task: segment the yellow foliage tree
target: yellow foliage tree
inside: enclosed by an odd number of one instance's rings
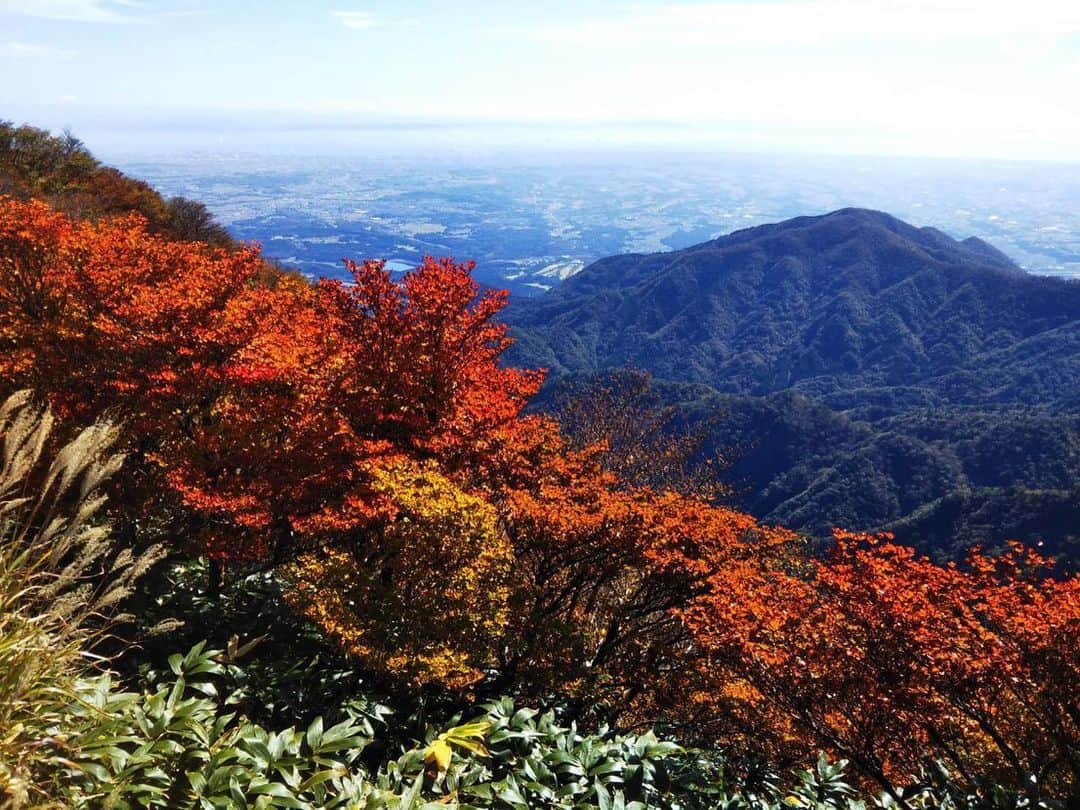
[[[346,653],[373,670],[420,685],[436,683],[450,689],[464,689],[481,678],[483,668],[491,665],[508,619],[513,552],[491,504],[465,492],[437,471],[436,465],[398,460],[374,472],[375,490],[394,504],[395,518],[386,525],[365,533],[364,540],[351,547],[327,547],[303,555],[283,571],[291,586],[287,591],[288,602],[334,637]]]

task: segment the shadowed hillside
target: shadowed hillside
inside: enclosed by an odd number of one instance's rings
[[[739,232],[678,252],[604,258],[539,300],[517,302],[510,317],[520,341],[511,359],[524,364],[545,364],[557,372],[582,372],[633,363],[661,378],[709,384],[721,391],[762,395],[794,387],[844,410],[871,404],[893,412],[943,403],[972,404],[1011,402],[1076,403],[1080,386],[1080,284],[1027,276],[1004,256],[979,240],[956,241],[933,229],[917,229],[882,213],[848,208],[825,216],[801,218]]]
[[[973,542],[994,545],[1014,534],[1072,554],[1075,528],[1064,524],[1061,506],[1080,477],[1080,283],[1029,276],[996,249],[975,238],[957,241],[932,228],[916,228],[880,212],[849,209],[748,229],[679,252],[604,258],[542,298],[515,302],[509,316],[519,341],[511,351],[515,363],[551,367],[554,383],[628,365],[654,373],[665,401],[678,405],[684,421],[714,423],[712,450],[721,449],[733,460],[727,477],[737,503],[756,515],[822,535],[833,525],[890,529],[925,548],[950,551]],[[986,522],[990,513],[1002,517],[996,526]]]
[[[115,168],[100,163],[75,136],[68,132],[56,137],[43,129],[0,120],[0,194],[22,199],[42,199],[55,208],[78,218],[92,219],[136,213],[145,218],[151,231],[177,240],[202,242],[219,247],[235,247],[235,243],[224,227],[217,223],[204,204],[182,197],[163,198],[149,183],[127,176]]]

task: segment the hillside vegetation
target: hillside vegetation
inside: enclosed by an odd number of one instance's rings
[[[506,365],[505,293],[480,290],[469,265],[431,257],[399,276],[377,261],[347,262],[352,284],[279,277],[268,285],[259,251],[166,239],[138,215],[74,219],[39,200],[0,199],[0,420],[0,804],[13,807],[541,807],[659,808],[1066,807],[1080,801],[1080,579],[1020,543],[941,565],[886,537],[838,531],[821,554],[800,535],[715,502],[718,489],[698,436],[670,432],[669,413],[628,421],[603,393],[557,419],[525,410],[543,383],[543,372]]]
[[[127,176],[118,170],[100,163],[75,136],[68,132],[56,137],[46,130],[0,120],[0,194],[22,199],[43,199],[55,208],[76,217],[94,219],[136,212],[145,219],[149,230],[182,241],[198,241],[221,247],[230,247],[234,244],[226,229],[216,222],[203,204],[181,197],[164,198],[147,183]]]
[[[706,384],[723,392],[760,395],[794,388],[845,410],[874,405],[877,414],[945,404],[980,405],[1008,403],[1075,404],[1080,396],[1080,284],[1028,275],[979,240],[957,242],[932,229],[916,229],[882,213],[847,208],[831,214],[749,229],[686,250],[643,256],[617,256],[597,262],[548,295],[517,304],[511,316],[522,341],[513,357],[526,355],[558,371],[595,371],[632,362],[661,378]]]

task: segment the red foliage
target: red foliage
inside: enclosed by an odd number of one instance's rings
[[[847,758],[886,787],[940,758],[973,786],[980,776],[1037,795],[1055,795],[1077,779],[1080,745],[1080,580],[1049,577],[1049,562],[1015,544],[1006,555],[990,559],[974,551],[965,565],[938,565],[882,538],[836,532],[836,544],[827,559],[814,561],[807,575],[717,570],[709,594],[681,612],[696,641],[723,662],[719,678],[742,678],[754,688],[754,700],[771,716],[783,716],[804,740],[802,747],[820,746]]]
[[[172,243],[148,234],[142,221],[133,217],[96,224],[72,222],[40,202],[0,204],[0,368],[9,389],[28,385],[47,393],[61,416],[82,422],[108,412],[124,420],[138,456],[155,462],[188,506],[202,513],[213,553],[223,558],[281,557],[303,543],[358,529],[388,506],[368,488],[371,464],[396,455],[436,459],[450,472],[482,456],[492,432],[515,419],[543,375],[501,368],[497,358],[508,342],[504,327],[492,321],[506,295],[479,292],[467,266],[429,259],[398,283],[380,263],[349,264],[355,284],[324,281],[316,288],[286,277],[273,288],[254,283],[263,269],[257,250],[212,251],[192,243]]]
[[[371,489],[371,474],[395,456],[436,460],[447,474],[473,466],[487,451],[494,433],[513,421],[543,379],[539,373],[500,368],[497,358],[507,344],[505,327],[492,319],[506,300],[499,293],[479,296],[468,266],[430,259],[397,282],[379,261],[349,265],[355,284],[323,281],[317,288],[274,293],[276,305],[261,313],[262,331],[230,365],[230,386],[211,408],[211,418],[196,428],[186,454],[170,471],[170,479],[191,506],[254,530],[270,530],[269,544],[257,551],[278,560],[314,543],[354,538],[376,518],[393,516],[392,504]]]
[[[61,415],[85,419],[109,411],[134,422],[132,428],[146,433],[161,431],[163,421],[175,421],[201,398],[202,392],[220,383],[226,365],[257,329],[250,317],[244,322],[249,296],[259,294],[247,286],[261,266],[256,250],[244,250],[231,254],[149,236],[139,218],[129,217],[100,224],[70,221],[40,202],[0,204],[0,313],[3,317],[3,349],[0,360],[6,387],[30,384],[49,394]]]
[[[1080,578],[1055,579],[1045,560],[1017,546],[997,559],[974,553],[964,565],[938,565],[884,539],[839,533],[828,559],[807,560],[795,536],[698,497],[628,485],[604,462],[605,442],[573,450],[552,419],[521,414],[543,375],[499,365],[510,338],[496,319],[506,294],[480,292],[468,266],[431,258],[398,280],[380,262],[348,263],[354,282],[311,285],[286,276],[261,284],[265,268],[255,248],[228,253],[159,239],[134,217],[96,224],[74,223],[42,204],[0,200],[0,378],[8,390],[29,385],[47,394],[62,417],[77,423],[111,413],[125,423],[130,462],[121,506],[136,513],[160,504],[162,484],[194,520],[197,546],[219,560],[276,564],[332,543],[332,554],[312,553],[296,570],[304,588],[351,578],[351,573],[329,559],[382,567],[363,571],[364,593],[404,592],[429,608],[454,598],[448,626],[469,628],[485,641],[472,651],[448,644],[429,654],[425,678],[448,672],[467,685],[493,667],[518,690],[562,690],[636,720],[664,714],[720,739],[758,746],[775,757],[801,758],[819,747],[845,757],[886,788],[939,758],[972,785],[985,776],[1037,796],[1076,792],[1080,779]],[[333,611],[334,632],[376,661],[389,660],[380,615],[316,593],[304,609]],[[477,552],[455,556],[447,535],[429,545],[455,561],[459,593],[443,594],[438,570],[424,571],[425,527],[468,526]],[[498,599],[483,597],[487,570],[499,572]],[[420,649],[436,643],[424,632],[407,634]],[[491,621],[475,616],[476,605],[496,605]],[[408,622],[412,602],[397,605],[396,621]],[[469,565],[487,554],[498,565]]]

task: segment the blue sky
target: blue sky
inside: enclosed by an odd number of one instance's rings
[[[0,0],[0,116],[54,127],[68,126],[102,150],[185,142],[192,145],[336,147],[425,145],[554,147],[611,146],[1080,160],[1080,3],[1075,0],[721,0],[717,2],[433,2],[421,0],[232,0]]]

